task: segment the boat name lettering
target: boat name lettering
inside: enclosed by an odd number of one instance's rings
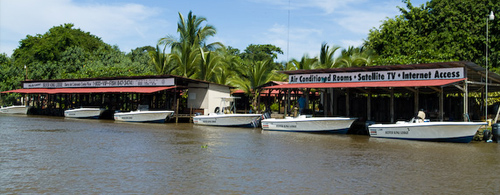
[[[408,131],[385,131],[385,134],[408,134]]]
[[[204,123],[216,123],[216,120],[200,120]]]
[[[291,125],[281,124],[277,124],[276,127],[285,128],[295,128],[298,126],[296,125]]]

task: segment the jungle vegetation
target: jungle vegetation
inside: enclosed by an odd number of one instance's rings
[[[284,70],[331,68],[382,65],[409,64],[450,61],[471,61],[483,66],[485,65],[486,19],[491,10],[500,10],[500,1],[432,0],[423,5],[415,6],[408,0],[403,0],[407,8],[400,7],[401,14],[387,19],[378,27],[373,28],[362,46],[344,48],[325,42],[318,46],[319,56],[304,55],[301,59],[292,59],[286,62],[277,62],[278,55],[283,54],[282,48],[269,44],[250,44],[243,51],[220,42],[208,43],[208,38],[214,36],[217,32],[216,28],[208,23],[207,18],[195,15],[190,11],[186,17],[180,13],[177,28],[178,35],[170,35],[158,38],[158,44],[153,46],[141,46],[128,52],[121,51],[118,47],[107,44],[98,37],[80,29],[75,29],[73,24],[69,23],[53,27],[43,34],[28,35],[19,42],[19,47],[15,49],[12,55],[0,54],[0,92],[21,87],[21,81],[26,80],[66,79],[169,74],[234,86],[245,91],[249,97],[257,97],[259,93],[256,87],[271,81],[285,81],[288,77],[278,72]],[[500,54],[500,19],[489,21],[489,62],[491,70],[499,72],[498,65]],[[2,95],[4,102],[13,101],[13,96]]]

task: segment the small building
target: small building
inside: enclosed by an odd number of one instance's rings
[[[303,91],[309,100],[316,99],[312,112],[316,115],[327,116],[342,116],[357,117],[362,121],[388,122],[393,123],[398,120],[409,120],[422,108],[432,120],[444,121],[484,120],[486,113],[486,93],[496,92],[500,91],[500,75],[490,72],[486,73],[486,69],[472,62],[443,62],[435,63],[404,65],[356,67],[345,68],[283,71],[281,72],[290,75],[288,84],[268,86],[264,86],[263,89],[274,90],[282,90],[286,95],[285,114],[291,114],[291,108],[295,105],[294,98],[291,92]],[[494,115],[497,111],[490,108],[487,114]],[[317,96],[312,92],[321,92]],[[322,110],[320,113],[314,110]]]
[[[207,114],[218,106],[220,101],[219,97],[226,97],[230,95],[230,86],[224,85],[172,75],[163,75],[159,76],[144,76],[101,78],[69,79],[47,80],[33,80],[21,82],[24,88],[0,92],[3,93],[16,93],[23,94],[24,104],[34,107],[29,111],[33,114],[50,115],[62,116],[64,110],[77,107],[98,107],[105,108],[112,113],[116,111],[131,111],[146,107],[151,110],[175,110],[177,115],[183,114],[191,116],[195,111],[202,114]],[[187,94],[184,102],[182,97]]]

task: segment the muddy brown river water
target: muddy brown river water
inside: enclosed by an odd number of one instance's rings
[[[140,194],[496,194],[500,193],[500,143],[472,142],[468,144],[422,142],[371,138],[367,136],[262,131],[258,128],[229,128],[198,126],[187,123],[148,124],[144,123],[128,123],[105,120],[66,119],[61,117],[29,116],[0,114],[0,194],[33,193],[60,194],[119,194],[123,193]]]

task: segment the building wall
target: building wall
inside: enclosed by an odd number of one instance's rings
[[[221,98],[224,97],[230,97],[230,91],[229,87],[222,86],[218,85],[211,84],[209,88],[209,99],[208,108],[207,106],[208,111],[206,110],[205,109],[205,114],[209,113],[210,112],[214,112],[215,108],[221,106]]]
[[[230,97],[230,91],[229,87],[214,84],[198,83],[193,83],[188,85],[188,107],[195,109],[202,109],[205,116],[206,114],[214,112],[215,108],[220,106],[221,97]]]

